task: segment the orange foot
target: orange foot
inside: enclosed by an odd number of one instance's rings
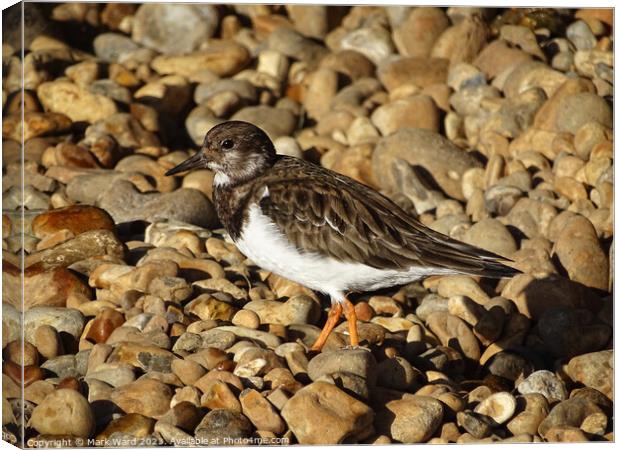
[[[357,329],[357,320],[354,305],[349,300],[345,299],[343,303],[338,302],[332,304],[328,314],[328,318],[320,334],[315,342],[310,349],[312,351],[320,351],[324,345],[333,329],[337,324],[341,314],[343,311],[348,323],[349,329],[350,344],[353,348],[359,345],[359,339]]]

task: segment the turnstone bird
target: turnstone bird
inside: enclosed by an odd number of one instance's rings
[[[520,271],[503,264],[509,260],[485,250],[464,243],[427,228],[385,196],[350,178],[297,158],[277,155],[273,144],[265,132],[249,122],[231,121],[215,126],[207,133],[201,148],[195,155],[168,171],[166,176],[196,168],[207,168],[214,171],[213,198],[219,219],[241,252],[260,267],[330,296],[331,306],[326,323],[312,349],[320,351],[343,311],[348,323],[351,346],[359,345],[354,306],[346,297],[346,293],[370,291],[408,283],[430,275],[466,274],[497,278],[512,276]]]

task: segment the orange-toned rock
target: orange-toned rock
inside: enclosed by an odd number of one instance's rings
[[[613,350],[604,350],[597,352],[589,353],[573,357],[569,362],[566,372],[573,381],[581,383],[602,393],[610,399],[613,399],[614,386],[613,367]]]
[[[172,396],[172,392],[169,386],[157,380],[151,379],[140,379],[116,389],[111,393],[110,400],[113,402],[126,413],[136,413],[141,414],[147,417],[158,418],[166,413],[169,409]]]
[[[251,58],[248,50],[243,46],[231,40],[229,41],[217,40],[210,43],[207,49],[181,55],[160,55],[154,58],[150,66],[157,72],[161,74],[168,74],[172,73],[188,77],[201,70],[208,70],[220,76],[229,76],[238,72],[247,62]]]
[[[86,231],[102,229],[114,231],[114,222],[110,215],[104,210],[93,206],[85,205],[73,205],[63,208],[56,209],[41,214],[35,217],[32,222],[32,232],[35,237],[42,239],[61,230],[68,230],[76,236]]]
[[[438,131],[440,122],[439,111],[434,101],[430,96],[424,95],[413,95],[407,97],[398,99],[380,106],[371,114],[371,120],[375,127],[381,131],[382,135],[386,136],[402,128],[408,127],[428,129],[434,131]]]
[[[607,8],[585,8],[583,9],[579,9],[575,15],[575,19],[582,19],[586,21],[586,22],[590,19],[596,19],[610,26],[613,26],[613,9]]]
[[[257,391],[253,389],[245,389],[240,396],[240,400],[243,412],[255,426],[259,430],[271,431],[276,434],[282,433],[285,429],[285,423],[279,415],[273,405]]]
[[[200,378],[205,375],[206,371],[201,365],[196,362],[191,360],[180,359],[176,359],[171,362],[171,369],[174,374],[178,376],[181,381],[186,385],[192,385]]]
[[[57,386],[57,389],[71,389],[80,392],[80,390],[81,386],[79,381],[74,377],[68,377],[61,379]]]
[[[12,378],[7,375],[3,373],[2,376],[2,396],[8,399],[11,398],[22,398],[22,393],[21,388],[18,383],[15,382]]]
[[[260,14],[252,17],[252,24],[258,39],[263,39],[270,35],[276,28],[283,27],[293,28],[293,24],[284,16],[276,14]]]
[[[171,372],[171,362],[175,357],[173,353],[169,351],[154,345],[146,345],[130,342],[121,342],[116,345],[114,350],[107,359],[108,363],[119,362],[126,363],[145,371],[154,371],[167,373]]]
[[[25,112],[24,118],[23,139],[27,140],[34,137],[67,131],[71,125],[71,120],[64,114],[49,112],[44,113],[38,112]],[[17,141],[21,141],[22,137],[21,114],[10,114],[3,117],[2,125],[3,137]]]
[[[101,433],[97,435],[96,439],[109,439],[113,433],[126,433],[137,438],[143,438],[152,433],[155,422],[156,421],[151,418],[146,417],[140,414],[130,413],[111,421]]]
[[[223,320],[230,321],[232,318],[238,310],[229,304],[230,303],[220,301],[208,294],[203,294],[187,304],[185,311],[188,314],[193,314],[203,320]]]
[[[314,299],[318,302],[319,301],[315,293],[311,290],[299,284],[293,282],[277,275],[272,273],[268,276],[267,281],[270,289],[279,297],[291,297],[298,294],[304,294]]]
[[[33,365],[23,367],[23,382],[24,388],[35,381],[44,379],[45,377],[44,371],[40,367]],[[11,361],[5,361],[2,365],[2,372],[9,377],[19,385],[22,383],[22,370],[21,366]]]
[[[122,86],[132,88],[137,86],[142,83],[137,76],[131,71],[126,68],[122,65],[117,63],[111,63],[108,70],[109,78]],[[141,111],[146,111],[150,108],[149,106],[133,103],[129,105],[133,116],[136,108]],[[119,3],[111,3],[107,5],[119,5]],[[155,131],[157,130],[149,129],[149,131]]]
[[[208,387],[201,398],[201,405],[212,410],[219,409],[224,409],[241,412],[241,405],[227,383],[217,380],[208,385]]]
[[[54,166],[61,166],[83,168],[95,168],[100,167],[96,159],[86,148],[67,142],[62,142],[53,147],[48,147],[43,153],[42,157],[41,157],[43,165],[48,168]]]
[[[201,392],[207,392],[210,388],[211,384],[215,383],[216,381],[220,381],[225,383],[237,391],[243,391],[243,386],[239,377],[230,372],[223,371],[211,370],[199,379],[194,383],[194,387],[198,388]]]
[[[343,74],[355,81],[361,78],[370,77],[374,76],[375,66],[369,59],[357,51],[351,50],[340,50],[327,54],[320,62],[319,67],[331,69]],[[296,98],[296,95],[286,95],[292,98]],[[287,90],[293,87],[295,85],[288,85]]]
[[[2,364],[2,373],[7,376],[16,383],[20,385],[22,380],[22,376],[21,367],[17,363],[10,361],[4,361]]]
[[[3,239],[11,235],[12,229],[12,224],[11,220],[7,215],[3,214],[2,215],[2,237]]]
[[[368,406],[347,394],[334,385],[321,381],[317,381],[298,391],[285,405],[281,413],[289,428],[295,435],[300,444],[335,444],[340,443],[346,439],[355,442],[365,438],[372,434],[373,430],[372,426],[374,413]],[[303,414],[298,413],[303,410]]]
[[[179,402],[173,405],[170,409],[159,421],[161,423],[165,423],[190,432],[194,430],[196,426],[200,421],[204,414],[204,412],[196,405],[188,401],[182,401],[184,402]]]
[[[199,364],[208,370],[213,370],[220,362],[228,360],[228,356],[225,351],[219,349],[214,347],[206,347],[208,348],[199,349],[196,352],[189,355],[186,358]]]
[[[215,366],[214,370],[221,371],[233,372],[236,367],[236,363],[234,361],[230,360],[224,360],[220,362]]]
[[[39,265],[34,265],[26,268],[24,272],[24,291],[28,294],[24,296],[24,310],[38,305],[55,306],[65,306],[68,297],[72,295],[80,297],[90,298],[90,289],[71,271],[63,267],[57,267],[46,271]],[[2,265],[3,273],[3,282],[2,287],[3,301],[12,305],[19,310],[22,310],[21,293],[21,283],[20,270],[12,264],[5,260]]]
[[[101,21],[111,29],[119,29],[119,26],[124,19],[133,15],[137,7],[137,5],[126,3],[107,3],[101,12]]]
[[[558,235],[554,250],[563,266],[567,271],[570,279],[588,286],[604,290],[608,289],[609,266],[608,257],[601,246],[595,229],[591,222],[581,215],[575,215],[567,220]]]
[[[36,248],[37,251],[41,251],[49,249],[67,241],[75,237],[75,236],[70,230],[64,229],[56,232],[47,236],[37,243]]]
[[[365,301],[362,301],[355,304],[355,310],[358,320],[366,322],[371,320],[375,316],[375,312],[371,306]]]
[[[111,308],[103,308],[96,317],[90,327],[86,338],[98,343],[105,343],[111,333],[125,322],[125,318],[122,313]]]
[[[31,343],[27,342],[22,343],[21,339],[12,341],[5,347],[3,352],[4,356],[4,359],[15,363],[19,365],[29,366],[30,365],[37,365],[39,362],[39,356],[36,348]]]
[[[371,187],[376,188],[377,184],[373,176],[371,163],[373,144],[360,144],[349,147],[345,150],[333,149],[324,154],[321,158],[321,164],[329,169],[352,178]]]
[[[265,374],[263,378],[266,383],[271,386],[272,389],[276,389],[281,388],[292,394],[293,394],[303,388],[303,384],[296,380],[290,370],[283,368],[277,367]],[[307,364],[304,368],[303,372],[307,372]],[[292,363],[291,366],[296,367]]]

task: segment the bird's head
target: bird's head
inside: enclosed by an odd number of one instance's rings
[[[233,185],[256,177],[273,165],[276,158],[276,152],[273,144],[265,132],[251,123],[240,121],[230,121],[214,126],[206,135],[202,146],[196,154],[166,172],[166,176],[198,168],[209,169],[215,172],[214,185]]]

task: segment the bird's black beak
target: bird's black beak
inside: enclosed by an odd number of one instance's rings
[[[194,155],[166,172],[165,175],[168,176],[200,167],[204,167],[205,156],[203,152],[199,151]]]

